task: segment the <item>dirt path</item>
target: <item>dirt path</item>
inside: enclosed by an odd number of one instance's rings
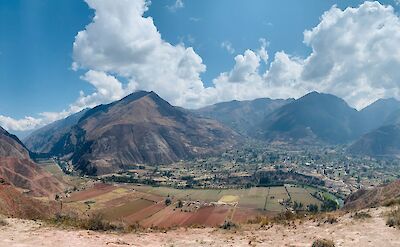
[[[163,233],[142,233],[120,234],[100,233],[88,231],[79,231],[55,229],[43,226],[38,222],[13,219],[7,219],[9,226],[0,226],[0,246],[13,246],[17,247],[36,246],[52,247],[87,246],[92,247],[105,246],[109,247],[116,246],[173,246],[177,247],[202,246],[310,246],[315,238],[320,237],[334,240],[337,246],[360,246],[364,247],[375,246],[400,246],[400,230],[387,227],[383,215],[383,209],[374,209],[369,212],[374,217],[366,220],[354,220],[347,215],[340,218],[338,223],[330,224],[319,224],[315,222],[307,222],[300,225],[289,227],[278,225],[274,226],[269,229],[258,229],[254,227],[244,227],[236,232],[209,228],[205,229],[180,229]]]

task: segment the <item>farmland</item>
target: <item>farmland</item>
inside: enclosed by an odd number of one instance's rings
[[[321,206],[322,202],[314,196],[315,192],[323,193],[314,188],[292,185],[287,185],[275,187],[256,187],[244,189],[178,189],[167,187],[154,187],[141,185],[111,184],[97,183],[93,187],[73,193],[64,201],[68,206],[76,208],[85,213],[101,213],[107,220],[132,224],[137,223],[145,227],[158,226],[156,227],[189,226],[195,225],[216,226],[220,225],[226,220],[243,223],[260,215],[273,215],[290,209],[290,202],[295,202],[306,206],[310,204]]]

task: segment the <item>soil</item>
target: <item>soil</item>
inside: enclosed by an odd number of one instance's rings
[[[0,227],[0,246],[22,247],[29,246],[42,246],[47,247],[58,246],[62,247],[73,246],[85,246],[92,247],[105,246],[109,247],[116,246],[204,246],[305,246],[309,247],[316,238],[324,238],[333,240],[337,246],[361,246],[365,247],[374,246],[400,246],[400,229],[391,228],[385,225],[385,212],[388,208],[379,208],[368,211],[372,218],[357,220],[352,218],[350,213],[339,218],[337,223],[332,224],[319,221],[307,221],[301,224],[299,222],[290,226],[278,225],[261,228],[255,225],[245,225],[236,230],[224,230],[216,228],[204,228],[200,229],[182,228],[165,232],[155,232],[127,233],[123,234],[95,232],[83,230],[68,230],[44,226],[42,222],[16,219],[6,219],[9,225]]]

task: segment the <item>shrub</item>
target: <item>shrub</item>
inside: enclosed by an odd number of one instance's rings
[[[9,223],[5,220],[1,218],[0,219],[0,226],[7,226],[8,224]]]
[[[61,226],[71,227],[85,229],[85,230],[102,231],[107,231],[112,230],[114,231],[123,229],[123,227],[112,224],[104,219],[102,215],[100,214],[94,214],[92,215],[88,218],[81,218],[76,215],[68,214],[56,214],[54,218],[49,221],[50,223],[55,224]]]
[[[252,219],[249,219],[248,222],[250,224],[260,224],[261,227],[268,225],[269,225],[270,221],[270,219],[266,216],[261,216],[259,215]]]
[[[359,220],[371,218],[372,217],[369,213],[365,212],[356,212],[353,216],[352,214],[352,218]]]
[[[398,208],[396,209],[391,211],[388,215],[388,217],[386,223],[389,227],[400,227],[400,209]]]
[[[223,229],[227,230],[234,229],[238,227],[234,222],[227,220],[225,220],[221,227]]]
[[[324,222],[325,223],[333,224],[338,222],[337,216],[336,218],[334,215],[327,215],[327,216]]]
[[[333,241],[332,240],[322,239],[318,239],[313,242],[312,247],[335,247],[335,245]]]
[[[288,221],[292,221],[296,219],[296,214],[295,214],[290,211],[286,211],[282,213],[280,213],[272,219],[276,222],[279,223],[287,223]]]
[[[117,230],[118,227],[104,220],[103,216],[100,214],[93,214],[87,221],[85,228],[85,229],[90,230],[96,231],[100,231]]]

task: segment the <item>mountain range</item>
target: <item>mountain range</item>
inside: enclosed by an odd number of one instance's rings
[[[71,159],[76,168],[87,174],[102,174],[120,171],[139,163],[154,164],[170,163],[185,159],[218,153],[236,144],[240,136],[233,131],[214,120],[203,118],[183,109],[171,105],[153,92],[138,91],[118,101],[105,105],[101,105],[74,116],[68,120],[70,124],[56,123],[64,128],[56,132],[51,128],[45,127],[29,137],[26,142],[27,146],[33,150],[46,151],[51,155],[67,157]],[[44,138],[52,140],[50,144]],[[49,146],[38,145],[44,143]]]
[[[360,155],[382,156],[386,155],[395,156],[400,154],[400,146],[398,142],[400,134],[399,122],[400,102],[394,99],[380,99],[360,111],[351,107],[342,99],[330,94],[312,92],[298,99],[269,99],[265,98],[248,101],[233,101],[220,103],[195,110],[188,110],[171,105],[153,92],[138,91],[116,102],[87,109],[35,131],[24,141],[27,147],[32,151],[71,160],[76,168],[86,174],[104,174],[127,169],[136,164],[166,164],[181,160],[216,154],[242,143],[245,138],[257,139],[268,143],[281,142],[294,144],[331,145],[349,145],[348,151],[353,154]]]

